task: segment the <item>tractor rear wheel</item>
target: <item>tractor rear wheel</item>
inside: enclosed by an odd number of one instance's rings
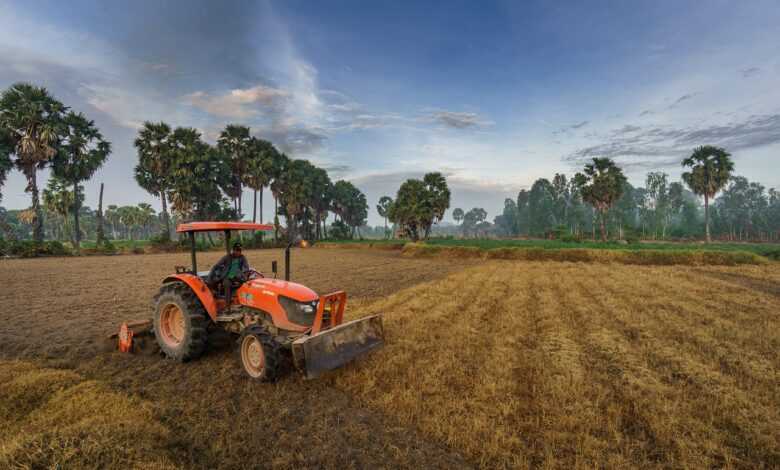
[[[199,300],[186,284],[179,282],[164,284],[156,297],[153,323],[155,336],[162,351],[170,358],[183,362],[195,359],[202,355],[206,348],[208,319],[206,312]]]
[[[279,343],[262,327],[249,327],[243,332],[239,341],[239,347],[238,351],[239,359],[245,372],[253,379],[265,382],[271,382],[275,381],[280,377],[282,368],[282,361],[280,347]]]

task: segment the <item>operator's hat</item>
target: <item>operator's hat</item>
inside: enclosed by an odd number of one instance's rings
[[[234,250],[239,249],[239,250],[242,249],[242,244],[238,241],[237,241],[233,244],[233,248]]]

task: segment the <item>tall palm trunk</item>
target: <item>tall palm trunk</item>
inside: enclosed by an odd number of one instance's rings
[[[705,193],[704,195],[705,205],[705,226],[706,242],[709,243],[711,242],[710,228],[709,221],[709,195]]]
[[[166,239],[171,239],[171,233],[170,220],[169,215],[167,209],[167,205],[165,193],[164,191],[160,191],[161,202],[162,204],[163,218],[165,226],[165,231]]]
[[[258,192],[255,188],[253,191],[253,213],[252,222],[256,224],[257,218],[256,220],[257,212],[257,192]]]
[[[260,223],[263,223],[263,190],[264,188],[261,184],[259,192],[259,211]],[[262,243],[264,236],[264,232],[262,231],[260,233],[260,237]]]
[[[78,189],[78,183],[75,181],[73,186],[74,200],[73,208],[74,214],[74,247],[77,253],[80,251],[80,240],[81,238],[79,220],[79,214],[80,206],[79,208]]]
[[[26,167],[24,171],[28,180],[28,188],[31,194],[32,209],[34,213],[33,230],[33,238],[36,243],[42,243],[44,239],[43,212],[39,200],[39,193],[37,183],[36,169],[33,165],[30,169]]]
[[[274,242],[277,243],[278,241],[278,222],[277,224],[278,218],[278,199],[275,193],[274,195]]]
[[[97,247],[103,244],[104,240],[103,221],[103,212],[102,208],[104,184],[101,182],[99,196],[99,201],[97,217],[96,242]]]
[[[603,242],[606,242],[607,240],[606,226],[605,219],[605,214],[601,212],[600,217],[600,221],[601,237]]]

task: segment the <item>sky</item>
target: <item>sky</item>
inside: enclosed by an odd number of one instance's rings
[[[294,158],[305,158],[328,170],[332,179],[349,179],[368,195],[370,224],[381,224],[374,206],[381,195],[393,196],[402,182],[430,171],[445,173],[452,192],[451,208],[485,207],[491,219],[501,211],[504,199],[559,171],[571,176],[593,157],[613,157],[635,185],[642,185],[647,171],[663,171],[679,179],[681,160],[700,144],[722,145],[733,154],[737,173],[770,187],[780,188],[780,5],[775,1],[624,1],[388,2],[340,1],[327,2],[157,1],[112,2],[0,1],[0,89],[22,80],[45,86],[62,102],[94,120],[114,149],[108,161],[86,187],[86,205],[96,206],[100,181],[106,184],[104,205],[149,202],[159,209],[159,201],[139,188],[132,177],[137,158],[132,143],[142,122],[149,120],[196,128],[212,143],[227,123],[243,124]],[[18,209],[30,206],[22,174],[13,171],[2,190],[4,207]],[[271,193],[265,192],[265,220],[272,211]],[[245,193],[243,205],[251,208],[251,193]],[[48,173],[42,172],[38,183],[43,186]]]

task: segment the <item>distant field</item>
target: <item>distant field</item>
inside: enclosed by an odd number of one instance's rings
[[[554,240],[524,240],[480,239],[444,239],[434,238],[425,242],[429,244],[447,246],[474,246],[486,249],[509,247],[515,247],[553,249],[581,248],[594,249],[663,250],[702,250],[725,251],[746,251],[765,256],[775,253],[780,254],[780,244],[732,243],[709,243],[661,242],[644,242],[629,244],[620,244],[613,242],[606,243],[589,241],[578,242],[565,242]]]

